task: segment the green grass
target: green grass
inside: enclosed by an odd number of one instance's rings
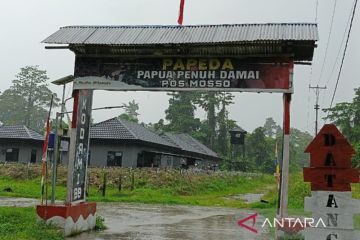
[[[24,208],[4,207],[0,207],[0,240],[59,240],[64,239],[61,232],[53,226],[47,225],[36,220],[35,208]]]
[[[145,203],[174,204],[196,205],[207,206],[216,206],[242,208],[250,206],[230,196],[247,193],[258,193],[268,191],[276,186],[273,176],[265,175],[251,177],[236,176],[228,177],[216,176],[196,179],[189,183],[185,181],[179,181],[163,187],[159,187],[148,185],[138,184],[133,191],[126,189],[120,191],[115,187],[110,184],[107,188],[105,198],[101,193],[96,187],[90,187],[88,200],[99,202],[122,202]],[[8,177],[2,177],[0,180],[0,196],[11,197],[16,197],[39,198],[40,194],[40,180],[35,179],[31,180],[15,180]],[[66,195],[66,190],[65,186],[57,186],[57,200],[64,200]],[[48,192],[49,197],[52,189],[49,185]],[[11,189],[13,192],[7,192],[3,189]]]

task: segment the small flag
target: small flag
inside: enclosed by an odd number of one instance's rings
[[[41,187],[41,204],[43,204],[44,197],[45,191],[45,184],[47,157],[47,153],[49,137],[50,129],[51,129],[50,122],[51,111],[53,103],[53,98],[54,96],[52,94],[50,105],[50,107],[47,118],[46,123],[45,137],[43,146],[42,151],[42,168]]]
[[[178,24],[181,25],[183,24],[183,20],[184,8],[185,0],[180,0],[180,7],[178,20]]]

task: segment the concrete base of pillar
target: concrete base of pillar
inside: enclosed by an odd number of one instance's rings
[[[91,230],[95,228],[96,220],[96,202],[87,202],[83,203],[64,205],[37,205],[36,210],[38,218],[43,221],[56,225],[64,230],[64,236],[68,236]]]

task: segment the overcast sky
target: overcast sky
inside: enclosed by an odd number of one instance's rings
[[[41,69],[47,70],[50,79],[54,80],[67,75],[73,74],[74,62],[74,54],[68,50],[44,50],[45,45],[40,42],[63,26],[74,25],[172,25],[177,24],[178,8],[180,0],[60,0],[0,0],[0,21],[1,25],[0,50],[0,76],[1,82],[0,91],[7,89],[18,72],[20,68],[29,65],[39,65]],[[314,123],[314,94],[308,90],[309,83],[323,85],[327,84],[328,90],[323,92],[320,97],[321,107],[328,107],[334,87],[339,66],[339,62],[334,66],[335,62],[349,17],[352,6],[354,0],[344,0],[338,1],[326,60],[322,77],[319,82],[319,77],[323,62],[329,32],[333,6],[335,0],[318,0],[317,22],[319,26],[320,39],[315,53],[313,66],[296,66],[294,79],[295,89],[292,105],[292,126],[313,133]],[[186,0],[184,25],[205,24],[269,23],[290,22],[315,22],[316,16],[316,0]],[[264,124],[266,117],[273,117],[278,123],[282,122],[282,94],[235,93],[235,103],[230,109],[230,117],[236,120],[240,126],[249,131]],[[140,104],[140,121],[147,122],[157,122],[160,118],[164,118],[164,111],[168,105],[168,98],[166,93],[147,92],[108,92],[96,91],[94,99],[94,107],[113,105],[119,105],[134,99]],[[354,88],[360,86],[359,76],[360,48],[360,31],[359,13],[357,13],[354,20],[353,30],[336,97],[335,102],[350,101],[354,96]],[[122,110],[118,109],[93,112],[94,121],[104,120],[120,114]],[[54,86],[50,88],[61,96],[61,88]],[[204,113],[198,112],[199,118],[205,118]],[[67,90],[67,98],[71,95],[70,89]],[[335,72],[331,76],[332,68]],[[67,105],[70,110],[71,103]]]

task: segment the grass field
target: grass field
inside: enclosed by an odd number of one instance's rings
[[[106,190],[106,195],[102,197],[102,191],[97,185],[91,185],[89,189],[89,195],[87,199],[90,201],[105,202],[129,202],[150,203],[173,204],[202,205],[200,206],[216,206],[242,208],[250,206],[235,198],[231,198],[232,195],[237,195],[247,193],[253,193],[270,192],[274,191],[275,185],[275,181],[273,177],[268,175],[250,176],[210,175],[205,174],[201,176],[195,176],[197,175],[179,177],[177,180],[167,179],[163,176],[156,180],[159,183],[163,181],[169,181],[165,184],[146,183],[141,179],[137,179],[133,190],[126,186],[119,191],[118,184],[113,184],[109,180]],[[0,177],[0,196],[13,197],[39,198],[40,194],[40,179],[14,179],[8,177]],[[66,190],[65,185],[61,184],[57,186],[57,200],[65,200]],[[50,197],[51,187],[49,183],[48,194]]]

